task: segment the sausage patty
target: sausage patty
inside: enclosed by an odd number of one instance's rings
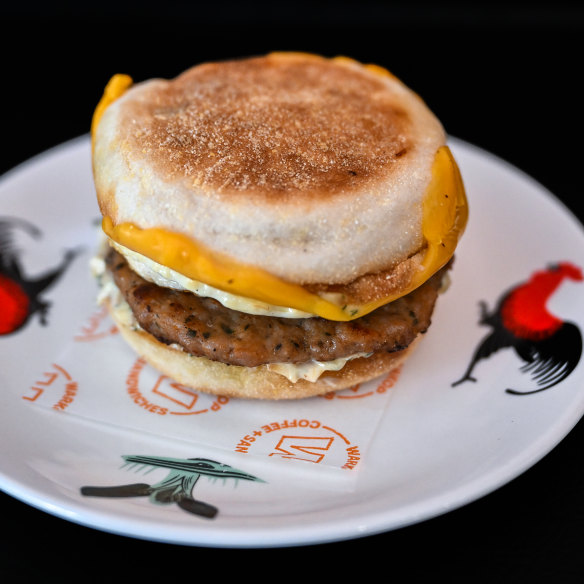
[[[250,367],[271,363],[303,363],[311,360],[328,361],[360,353],[391,352],[404,349],[420,334],[428,329],[445,268],[411,293],[364,316],[348,322],[331,321],[320,317],[304,318],[286,318],[246,314],[227,308],[212,298],[200,297],[189,292],[163,288],[145,280],[131,270],[123,256],[113,249],[106,256],[106,265],[140,326],[164,344],[178,344],[188,353],[228,364]]]

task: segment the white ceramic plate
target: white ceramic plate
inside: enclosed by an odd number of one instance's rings
[[[584,268],[584,236],[582,227],[558,201],[533,180],[490,154],[454,139],[451,144],[466,183],[471,211],[468,228],[457,255],[450,291],[440,299],[431,328],[394,387],[379,428],[350,489],[334,489],[328,484],[288,477],[262,482],[250,480],[207,481],[210,471],[184,459],[217,457],[217,453],[199,446],[32,407],[25,399],[63,338],[69,338],[79,316],[92,306],[95,288],[87,274],[86,262],[77,258],[40,297],[52,304],[47,311],[48,326],[42,326],[37,312],[16,333],[0,336],[2,366],[0,372],[0,430],[3,447],[0,456],[0,487],[9,494],[47,512],[97,529],[152,540],[204,546],[260,547],[317,543],[370,535],[420,521],[452,510],[488,493],[516,477],[543,457],[572,429],[584,411],[584,364],[580,361],[568,377],[543,392],[518,396],[504,391],[507,387],[536,388],[535,382],[519,371],[522,363],[510,347],[481,360],[473,372],[477,381],[451,385],[464,374],[475,349],[491,329],[478,324],[481,299],[492,309],[503,293],[553,263],[564,262]],[[98,216],[91,179],[88,138],[84,137],[51,150],[5,175],[0,183],[0,215],[24,219],[41,230],[39,237],[14,224],[12,234],[21,251],[19,260],[29,281],[59,265],[68,249],[82,247],[87,260],[94,242],[95,221]],[[565,279],[547,301],[547,310],[559,321],[572,321],[577,332],[584,327],[584,282]],[[139,494],[160,492],[157,486],[169,476],[180,489],[220,510],[213,519],[190,513],[172,504],[166,506]],[[219,460],[263,480],[262,470],[243,457],[226,456]],[[109,487],[138,483],[143,487],[128,487],[126,498],[102,496],[105,491],[81,492],[85,486]],[[125,455],[152,457],[123,466]],[[569,352],[563,344],[551,345],[560,358]],[[95,359],[107,367],[108,355],[96,351]],[[94,377],[95,391],[100,391],[100,378]]]

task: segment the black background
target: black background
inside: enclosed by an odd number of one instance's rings
[[[582,71],[584,10],[568,3],[338,2],[297,2],[265,3],[249,2],[103,2],[83,8],[72,2],[12,5],[1,8],[0,173],[49,148],[88,131],[92,113],[108,79],[116,72],[128,73],[137,81],[155,76],[170,77],[201,61],[261,54],[274,50],[299,50],[331,56],[342,54],[387,67],[422,96],[450,133],[495,153],[536,178],[582,219]],[[0,513],[3,542],[0,548],[0,574],[9,582],[123,579],[200,578],[290,579],[320,577],[379,578],[400,582],[426,582],[442,578],[467,582],[583,582],[584,478],[582,459],[584,428],[581,422],[548,456],[518,478],[488,496],[447,514],[406,528],[360,539],[310,546],[256,550],[194,548],[131,539],[80,526],[36,510],[4,494],[0,494]]]

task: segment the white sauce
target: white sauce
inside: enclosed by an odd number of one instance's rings
[[[315,382],[325,371],[339,371],[345,366],[347,362],[353,359],[361,357],[369,357],[373,353],[358,353],[345,358],[341,358],[326,362],[316,361],[311,361],[303,364],[275,363],[266,365],[266,368],[283,376],[293,383],[295,383],[300,379]]]

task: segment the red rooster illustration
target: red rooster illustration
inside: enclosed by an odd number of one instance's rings
[[[37,227],[22,219],[5,217],[0,219],[0,336],[14,333],[23,327],[34,313],[38,313],[41,324],[47,325],[47,314],[51,303],[41,298],[41,294],[53,284],[63,273],[78,252],[77,250],[70,250],[65,253],[63,260],[59,266],[35,278],[27,277],[21,267],[14,237],[15,228],[21,229],[36,240],[41,236],[41,232]]]
[[[486,303],[481,302],[481,313],[480,324],[490,326],[493,330],[483,340],[476,350],[469,366],[465,373],[453,386],[469,381],[477,381],[472,375],[474,367],[480,360],[485,359],[501,349],[513,348],[524,364],[519,370],[530,375],[538,389],[526,390],[505,389],[508,393],[519,395],[535,393],[548,389],[557,384],[570,375],[579,362],[582,352],[582,336],[578,327],[573,323],[563,321],[549,312],[546,305],[548,300],[564,280],[583,281],[582,270],[571,264],[565,262],[553,265],[544,270],[535,272],[527,281],[516,286],[504,294],[493,311],[489,312]]]

